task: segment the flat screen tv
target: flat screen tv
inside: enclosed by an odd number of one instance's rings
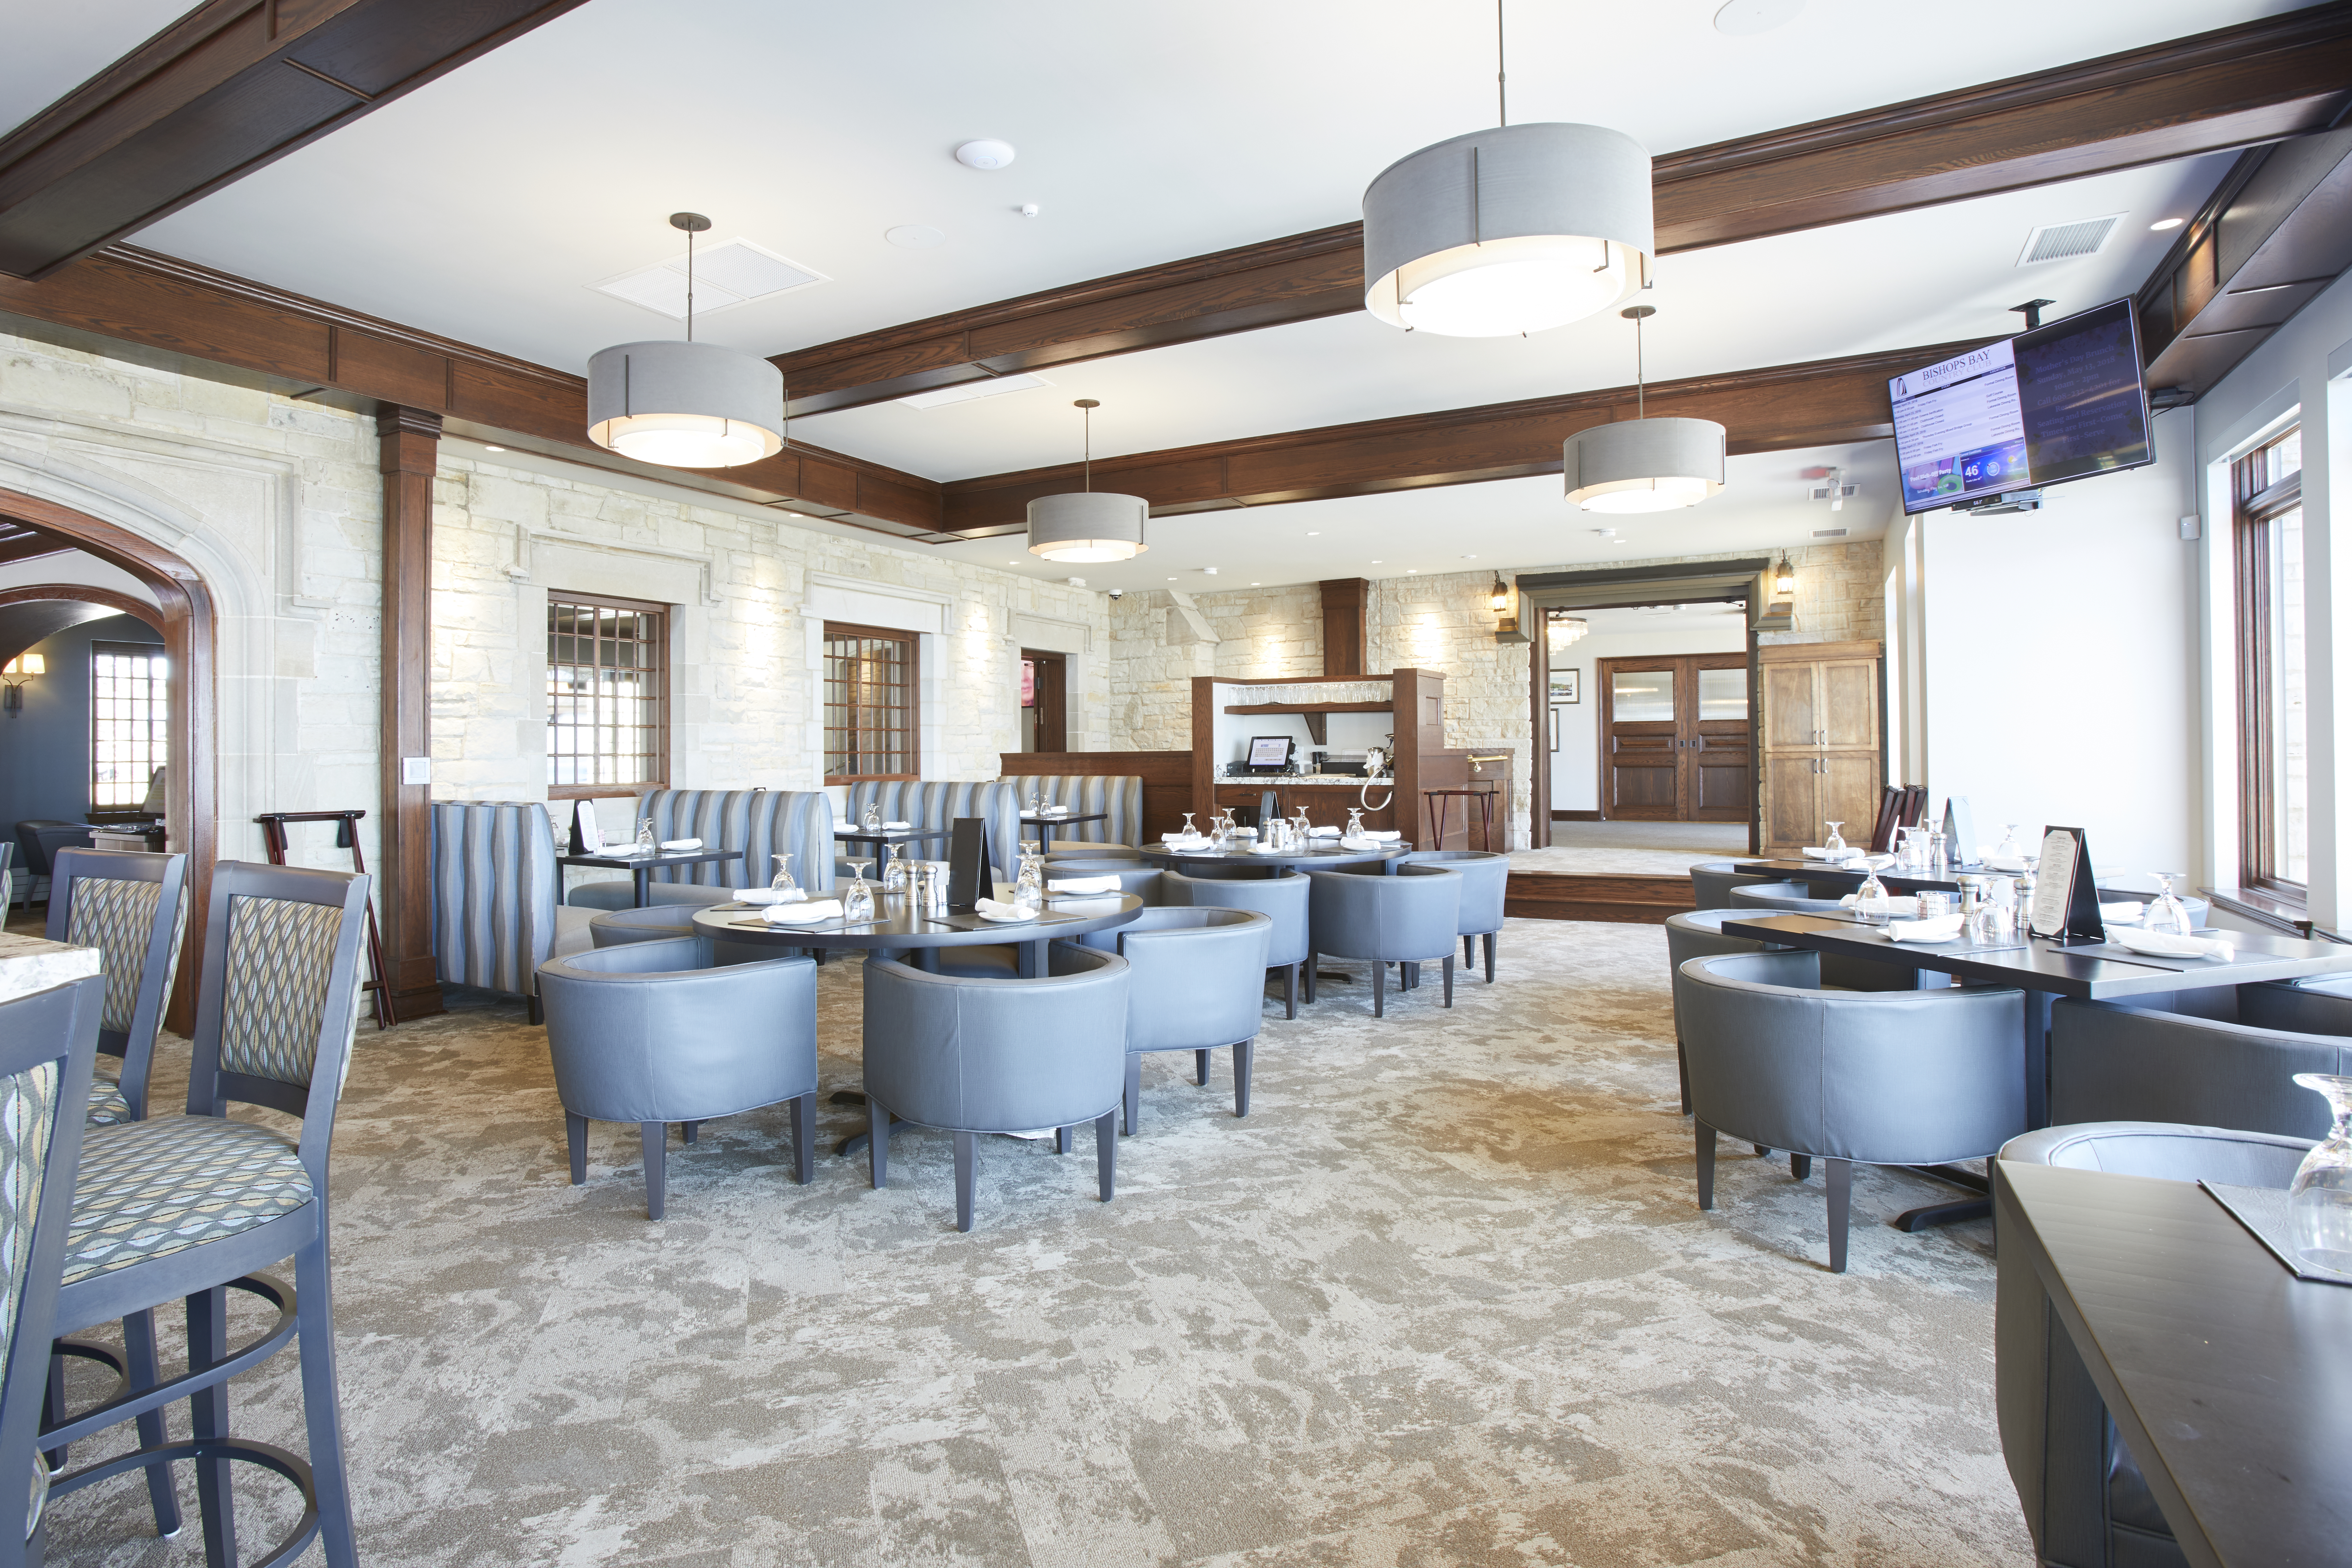
[[[1889,381],[1905,512],[1925,511],[2152,463],[2154,458],[2137,326],[2131,299],[2120,299]]]

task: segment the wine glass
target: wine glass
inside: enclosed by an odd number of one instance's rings
[[[1345,836],[1351,838],[1360,838],[1364,830],[1362,820],[1362,811],[1360,807],[1349,807],[1345,831]]]
[[[1832,857],[1842,855],[1848,847],[1842,835],[1843,821],[1831,821],[1826,824],[1828,832],[1824,846],[1825,850]]]
[[[804,901],[807,894],[798,887],[790,868],[792,854],[781,853],[771,856],[778,867],[770,883],[770,889],[777,895],[775,902],[789,902]]]
[[[1024,851],[1011,900],[1014,906],[1034,912],[1042,911],[1045,902],[1042,855],[1036,851]]]
[[[2189,937],[2193,934],[2193,925],[2185,905],[2173,890],[2172,880],[2184,873],[2173,872],[2152,872],[2159,885],[2158,895],[2148,904],[2141,922],[2142,931]]]
[[[2329,1136],[2305,1156],[2289,1189],[2289,1233],[2298,1256],[2311,1266],[2352,1274],[2352,1136],[2347,1136],[2347,1121],[2352,1120],[2352,1078],[2312,1073],[2294,1074],[2294,1083],[2321,1094],[2328,1100],[2333,1121]]]
[[[841,894],[843,921],[845,925],[869,921],[874,918],[876,908],[873,888],[864,878],[865,869],[875,862],[870,858],[846,861],[853,870],[853,884]]]
[[[642,853],[653,853],[657,851],[657,843],[651,816],[647,816],[639,820],[635,841],[635,847]]]
[[[895,902],[904,900],[910,890],[910,864],[905,858],[906,844],[901,843],[888,845],[888,858],[883,871],[882,880],[885,900]]]
[[[2004,824],[2004,835],[1995,850],[1995,855],[2005,859],[2018,859],[2023,857],[2016,837],[2018,824]]]
[[[860,819],[860,826],[868,833],[878,832],[882,825],[882,819],[877,802],[869,799],[865,807]]]
[[[1183,826],[1181,831],[1181,840],[1187,843],[1195,843],[1200,839],[1201,836],[1194,824],[1192,812],[1185,812],[1183,816]]]
[[[1890,900],[1887,889],[1878,877],[1875,868],[1865,865],[1865,879],[1855,892],[1853,908],[1857,917],[1864,921],[1874,924],[1883,923],[1888,918]]]

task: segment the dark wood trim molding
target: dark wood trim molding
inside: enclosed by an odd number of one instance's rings
[[[167,825],[190,858],[190,924],[166,1025],[184,1035],[193,1029],[197,977],[201,974],[211,869],[218,857],[216,700],[215,672],[215,616],[211,597],[191,563],[130,531],[40,498],[0,489],[0,518],[39,528],[131,574],[157,596],[158,605],[132,609],[161,631],[175,679],[168,715]]]
[[[656,468],[621,459],[586,439],[585,379],[127,245],[111,247],[65,268],[39,284],[0,276],[0,325],[42,341],[368,414],[385,402],[438,414],[447,434],[484,438],[623,472],[919,537],[938,526],[940,486],[928,479],[797,442],[773,458],[731,469],[707,472]]]
[[[1563,440],[1581,428],[1634,416],[1634,388],[1612,388],[1107,458],[1093,465],[1095,484],[1150,498],[1155,516],[1561,472]],[[1884,438],[1893,434],[1885,382],[1892,375],[1981,345],[1970,341],[1649,384],[1646,398],[1661,414],[1707,418],[1726,425],[1733,454]],[[1060,466],[952,481],[945,487],[944,532],[1003,531],[1022,525],[1029,500],[1076,486],[1078,465]]]
[[[1325,580],[1319,584],[1322,624],[1323,675],[1326,679],[1361,678],[1367,673],[1368,609],[1370,584],[1368,579]]]
[[[382,773],[378,887],[386,984],[395,1019],[407,1020],[444,1010],[431,941],[430,845],[431,785],[404,784],[404,759],[431,757],[431,580],[433,555],[432,500],[443,420],[437,413],[389,404],[376,412],[383,487],[383,538],[380,764]]]
[[[164,626],[163,615],[156,605],[109,589],[76,584],[29,584],[0,591],[0,605],[22,603],[63,600],[100,605],[131,615],[161,633]]]
[[[293,5],[274,0],[208,0],[0,141],[0,272],[44,279],[79,257],[172,213],[581,5],[583,0],[342,0]]]
[[[1654,161],[1656,246],[1661,255],[1748,240],[2310,133],[2330,127],[2352,96],[2352,5],[2330,4],[2028,75],[1660,156]],[[1346,224],[1006,300],[775,355],[800,414],[860,406],[958,383],[1359,310],[1363,289],[1360,224]]]

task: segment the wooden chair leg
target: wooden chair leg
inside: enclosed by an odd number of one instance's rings
[[[527,1022],[532,1026],[541,1026],[544,1021],[543,1007],[540,997],[534,993],[527,998]]]
[[[233,1564],[238,1562],[229,1461],[226,1458],[195,1461],[202,1531],[206,1564]],[[226,1358],[226,1289],[217,1286],[185,1298],[189,1368],[192,1373],[205,1370]],[[230,1436],[227,1384],[197,1390],[190,1399],[191,1435],[196,1438]]]
[[[649,1219],[659,1220],[664,1217],[666,1204],[666,1164],[667,1124],[658,1121],[640,1123],[644,1173]]]
[[[1297,1017],[1299,999],[1300,966],[1297,964],[1286,966],[1284,973],[1284,984],[1286,1019],[1294,1021]]]
[[[953,1134],[957,1213],[957,1229],[967,1234],[973,1228],[974,1193],[976,1183],[976,1158],[977,1134],[968,1131],[958,1131]]]
[[[1116,1111],[1108,1112],[1096,1122],[1099,1201],[1106,1203],[1113,1201],[1115,1190],[1116,1152],[1117,1145]]]
[[[588,1118],[566,1111],[565,1115],[571,1180],[574,1186],[584,1184],[586,1177],[586,1154]]]
[[[332,1324],[328,1239],[323,1233],[296,1254],[298,1341],[307,1441],[327,1568],[357,1568],[356,1541],[343,1446]]]
[[[1474,962],[1474,951],[1475,936],[1465,934],[1461,938],[1463,949],[1463,962],[1466,965]]]
[[[1696,1179],[1698,1207],[1704,1212],[1714,1208],[1717,1131],[1713,1127],[1694,1119],[1696,1161]]]
[[[1847,1269],[1853,1162],[1832,1159],[1826,1161],[1825,1181],[1828,1195],[1830,1271],[1843,1273]]]
[[[816,1131],[816,1094],[814,1089],[792,1100],[792,1121],[795,1184],[805,1185],[813,1181]]]
[[[1125,1085],[1122,1100],[1124,1131],[1132,1136],[1139,1120],[1140,1053],[1131,1053],[1127,1056],[1125,1065]]]

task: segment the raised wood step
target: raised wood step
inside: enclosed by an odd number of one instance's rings
[[[1507,879],[1506,914],[1526,918],[1662,924],[1672,914],[1695,908],[1688,875],[1564,874],[1512,870]]]

